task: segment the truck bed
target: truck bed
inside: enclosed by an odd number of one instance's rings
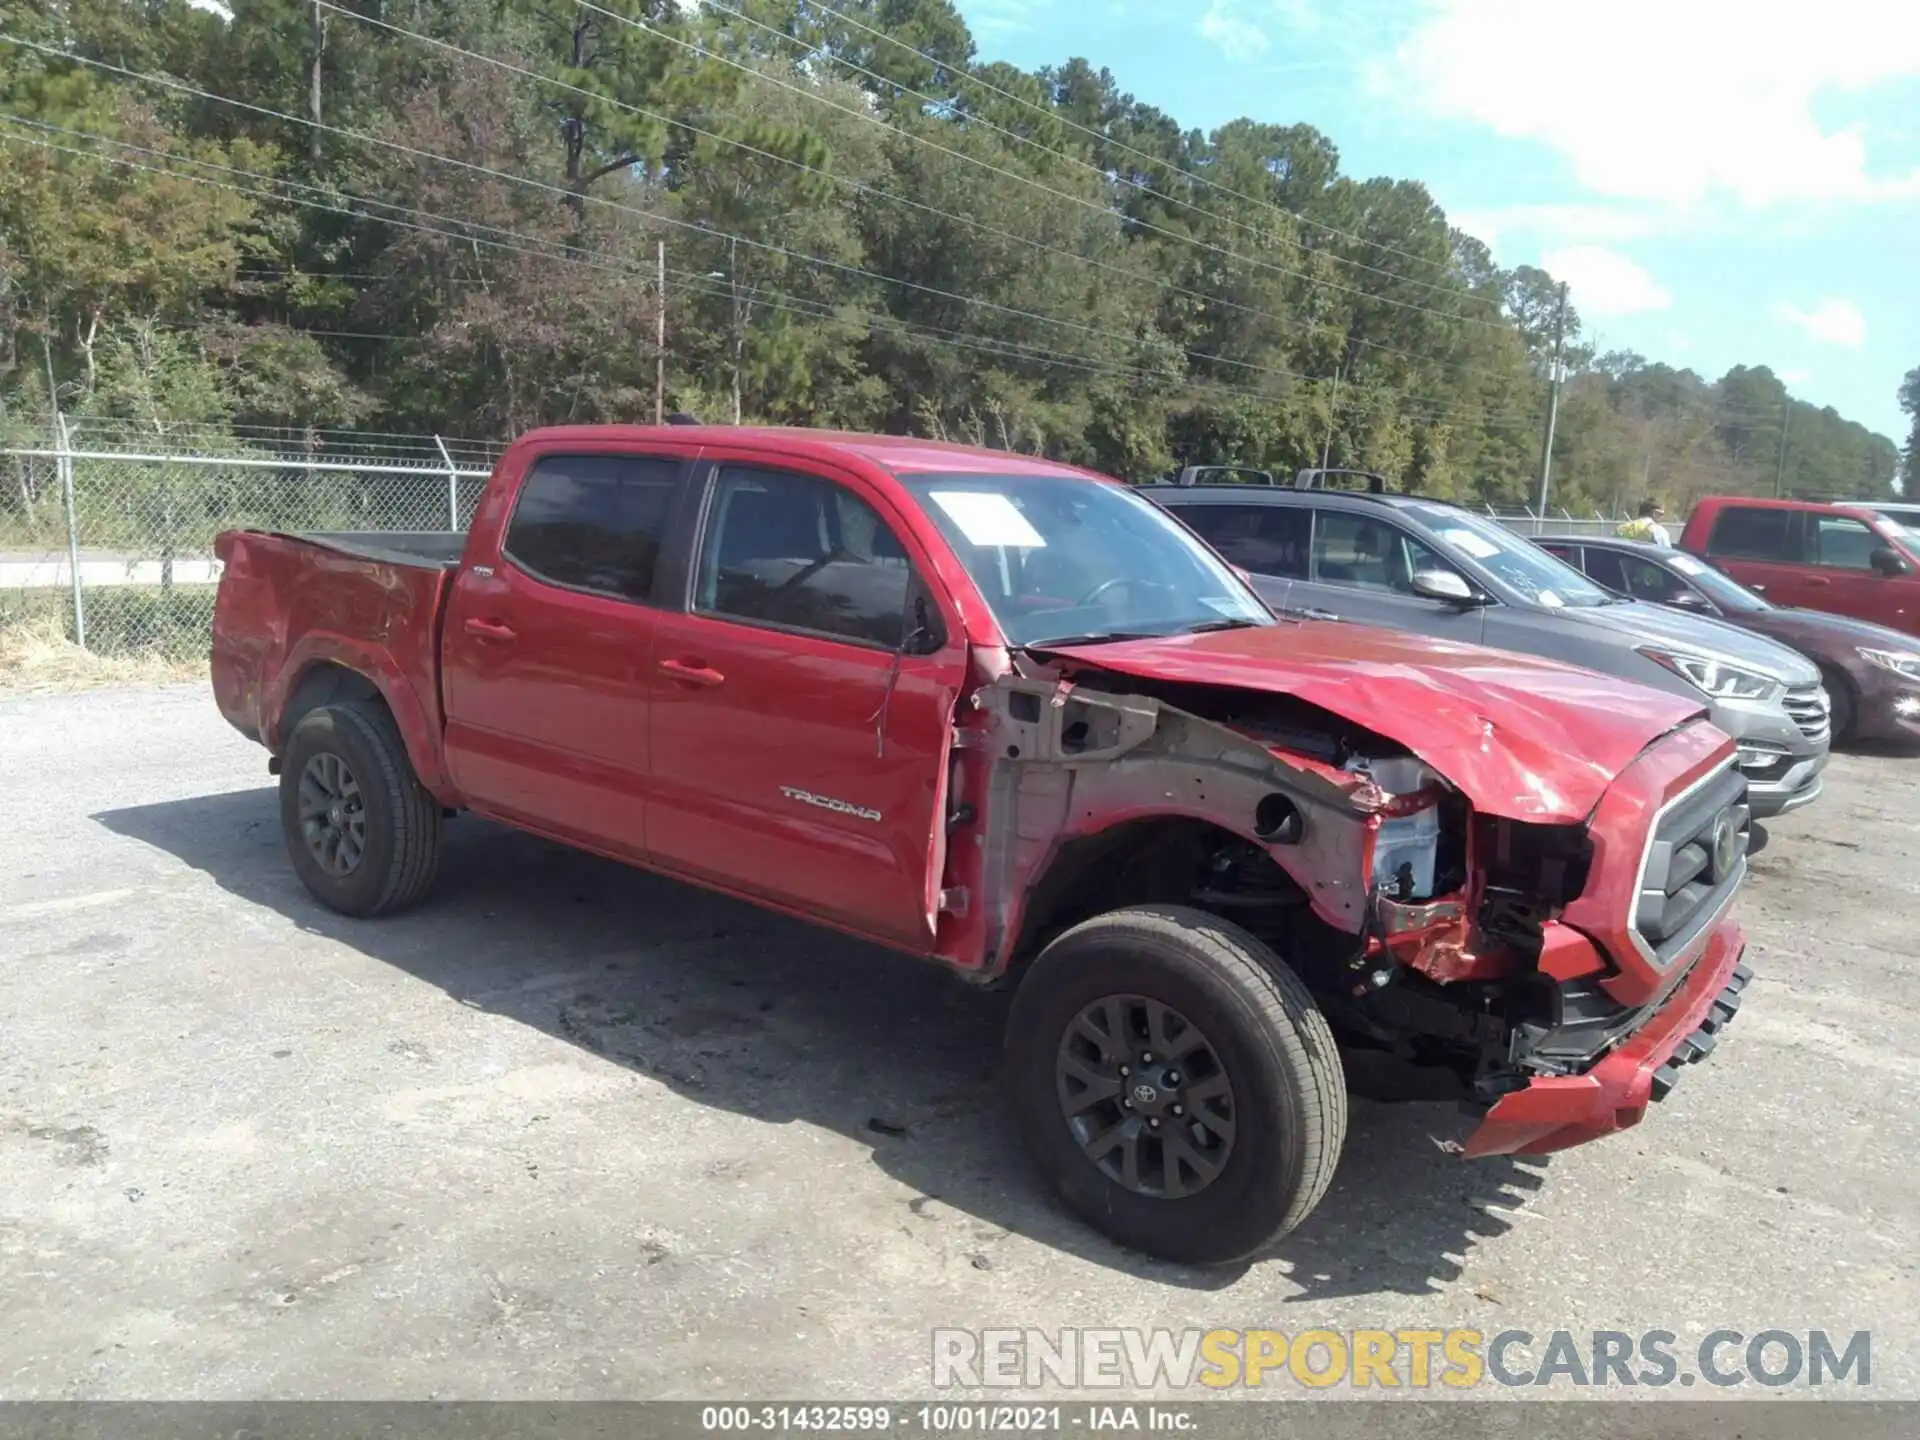
[[[404,733],[436,736],[439,727],[438,646],[440,610],[467,541],[463,533],[448,531],[309,532],[305,533],[235,530],[217,535],[214,547],[223,567],[213,619],[211,665],[215,694],[224,715],[240,731],[276,750],[282,738],[267,723],[278,715],[290,689],[315,664],[337,664],[377,682]]]
[[[467,537],[465,531],[432,530],[422,531],[306,532],[274,532],[286,538],[314,544],[349,556],[385,563],[451,569],[458,563],[463,553]]]

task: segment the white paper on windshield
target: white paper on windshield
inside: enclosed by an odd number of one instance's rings
[[[1563,606],[1564,602],[1555,591],[1548,589],[1542,589],[1536,597],[1539,604],[1549,608],[1558,608]]]
[[[1705,573],[1707,567],[1703,563],[1688,556],[1674,556],[1669,558],[1669,563],[1677,570],[1686,575],[1697,575]]]
[[[976,546],[1033,549],[1045,548],[1046,542],[1008,497],[998,493],[975,491],[932,491],[930,497],[951,519],[969,543]]]
[[[1442,536],[1475,559],[1484,560],[1501,553],[1500,547],[1475,532],[1462,528],[1450,528],[1439,531]]]

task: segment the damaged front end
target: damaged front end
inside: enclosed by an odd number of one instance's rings
[[[1635,868],[1648,816],[1678,772],[1713,764],[1719,733],[1700,725],[1652,748],[1663,758],[1623,793],[1639,802],[1579,817],[1516,818],[1489,811],[1401,741],[1290,696],[1115,676],[1092,668],[1011,667],[978,686],[955,734],[942,953],[985,980],[1008,974],[1062,929],[1100,911],[1140,903],[1187,903],[1235,921],[1267,944],[1302,977],[1337,1033],[1355,1086],[1407,1098],[1460,1098],[1492,1113],[1539,1082],[1581,1077],[1646,1031],[1690,966],[1649,967],[1631,947],[1646,919]],[[1686,904],[1717,919],[1739,878],[1716,873]],[[1691,851],[1664,872],[1686,888]],[[1597,925],[1598,907],[1629,900],[1634,904]]]

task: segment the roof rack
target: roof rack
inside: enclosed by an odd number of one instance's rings
[[[1173,483],[1180,486],[1224,484],[1251,484],[1271,486],[1278,484],[1271,472],[1249,467],[1228,465],[1188,466],[1182,469]],[[1223,477],[1245,476],[1250,478],[1243,481]]]
[[[1296,473],[1293,484],[1296,489],[1331,489],[1326,483],[1327,477],[1357,477],[1365,480],[1367,494],[1386,494],[1390,484],[1384,475],[1363,469],[1336,467],[1314,467],[1300,470]]]

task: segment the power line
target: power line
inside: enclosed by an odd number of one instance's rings
[[[1138,218],[1120,217],[1109,206],[1053,188],[1040,181],[951,148],[922,135],[896,127],[878,115],[836,103],[805,88],[779,79],[740,61],[640,21],[615,13],[589,0],[577,0],[582,8],[656,37],[703,58],[713,60],[848,115],[876,125],[953,158],[1003,176],[1055,198],[1067,201],[1111,218],[1125,218],[1134,226],[1224,257],[1376,303],[1457,322],[1484,326],[1511,333],[1512,326],[1504,320],[1490,320],[1457,312],[1444,311],[1344,286],[1268,261],[1263,261]],[[936,105],[943,103],[936,97],[925,96],[904,87],[896,87]],[[838,64],[852,64],[828,55]],[[990,121],[981,124],[993,129]]]
[[[728,241],[804,263],[886,283],[928,295],[1095,337],[1134,343],[1134,337],[1099,326],[1061,318],[909,280],[685,220],[482,165],[246,102],[163,76],[147,74],[83,56],[66,56],[53,48],[0,33],[0,38],[52,55],[75,60],[144,83],[149,83],[293,124],[301,124],[346,138],[391,149],[414,158],[437,162],[508,183],[524,185],[568,200],[593,204],[706,237]],[[1310,384],[1324,383],[1315,376],[1202,351],[1185,350],[1187,357]]]
[[[808,8],[829,15],[955,75],[957,79],[1008,100],[1088,136],[1117,151],[1170,170],[1188,180],[1232,198],[1283,214],[1322,232],[1406,258],[1438,270],[1450,271],[1452,263],[1439,261],[1332,226],[1270,200],[1249,195],[1150,153],[1114,140],[1109,135],[1075,121],[1055,107],[1041,105],[982,78],[970,68],[954,68],[886,32],[817,0],[809,0]],[[1341,264],[1360,265],[1345,257],[1329,256]],[[717,0],[708,0],[714,9],[728,9]],[[1169,199],[1142,186],[1137,187],[1158,198]],[[1134,184],[1121,175],[1119,183]]]
[[[1149,272],[1090,256],[907,197],[714,131],[687,120],[612,97],[600,95],[562,79],[399,26],[392,22],[330,4],[330,0],[316,0],[320,5],[359,22],[528,79],[607,104],[611,107],[828,181],[860,195],[895,204],[1042,252],[1113,274],[1164,293],[1177,294],[1207,306],[1242,313],[1313,335],[1335,335],[1341,333],[1332,327],[1248,305],[1223,297],[1181,286]],[[1357,343],[1367,348],[1424,363],[1432,363],[1432,357],[1361,338]],[[1498,376],[1500,372],[1469,366],[1470,371]]]
[[[542,250],[470,233],[481,230],[528,240],[507,230],[394,203],[334,191],[324,192],[367,205],[460,228],[446,229],[314,200],[231,184],[224,181],[28,137],[6,136],[9,141],[210,186],[260,200],[291,204],[549,261],[581,265],[629,279],[646,278],[644,272],[556,249]],[[800,308],[791,303],[796,297],[783,296],[780,304],[769,306],[817,317],[837,311],[861,317],[878,326],[1000,356],[1149,381],[1161,379],[1156,372],[1112,362],[1102,362],[1032,345],[903,321],[889,315],[821,302],[803,301]],[[289,180],[17,116],[0,114],[0,121],[103,143],[137,154],[177,161],[275,186],[316,191],[320,188]],[[1531,419],[1509,418],[1473,406],[1470,412],[1423,413],[1397,409],[1400,418],[1437,424],[1463,416],[1486,430],[1531,424]],[[1216,393],[1267,401],[1273,398],[1265,392],[1187,376],[1182,394]],[[1353,407],[1365,411],[1373,406],[1364,400]],[[531,238],[533,245],[557,245]]]

